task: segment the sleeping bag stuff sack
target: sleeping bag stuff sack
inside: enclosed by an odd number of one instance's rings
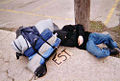
[[[32,71],[37,77],[41,77],[45,75],[47,71],[46,64],[46,62],[50,57],[53,53],[58,47],[61,41],[57,36],[57,34],[53,34],[53,30],[54,28],[52,24],[54,24],[50,21],[52,20],[43,20],[45,21],[40,21],[37,26],[25,27],[20,27],[16,32],[16,38],[12,43],[13,48],[16,50],[16,56],[18,60],[19,58],[19,56],[23,56],[28,57],[29,61],[29,63],[27,65],[28,69]],[[46,27],[41,27],[44,26]],[[52,26],[53,28],[51,28]]]

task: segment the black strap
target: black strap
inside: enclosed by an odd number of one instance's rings
[[[46,59],[43,55],[39,53],[37,49],[36,50],[34,46],[32,46],[32,47],[37,54],[38,52],[38,56],[39,55],[46,60]]]
[[[49,42],[47,42],[39,33],[40,38],[53,48],[56,49],[56,47],[51,45]]]
[[[22,49],[21,51],[13,40],[13,42],[14,44],[17,49],[21,52],[22,52]]]
[[[35,41],[35,44],[33,45],[31,45],[35,52],[39,54],[37,55],[39,55],[46,60],[46,59],[43,55],[39,53],[37,49],[35,49],[35,46],[37,42],[37,38]]]

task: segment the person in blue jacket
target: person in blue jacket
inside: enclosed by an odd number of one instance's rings
[[[99,33],[94,33],[86,31],[84,29],[83,25],[78,24],[76,25],[66,25],[60,30],[55,30],[54,33],[57,33],[59,38],[62,40],[60,45],[64,46],[77,47],[77,48],[86,50],[98,58],[101,58],[106,57],[110,55],[116,55],[120,53],[120,49],[115,41],[113,41],[113,40],[109,34],[105,34],[107,35]],[[102,44],[103,43],[107,45],[107,48],[100,48],[96,45]]]

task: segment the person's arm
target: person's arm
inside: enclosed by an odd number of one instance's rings
[[[78,24],[74,26],[76,26],[76,31],[78,35],[78,44],[79,46],[83,44],[84,40],[83,35],[84,37],[85,31],[83,25]]]
[[[83,44],[84,41],[83,36],[78,36],[78,44],[79,46]]]
[[[85,31],[83,25],[77,24],[78,25],[74,25],[76,26],[76,30],[79,36],[84,36]]]

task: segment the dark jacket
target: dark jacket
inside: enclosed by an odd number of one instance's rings
[[[62,40],[61,43],[62,46],[67,46],[74,47],[75,46],[79,48],[80,49],[86,49],[86,43],[87,43],[90,32],[85,31],[83,26],[78,24],[79,25],[68,25],[64,26],[61,30],[55,30],[54,33],[58,33],[58,37]],[[79,35],[83,36],[84,41],[82,45],[79,46],[78,43],[78,36],[81,36]]]

